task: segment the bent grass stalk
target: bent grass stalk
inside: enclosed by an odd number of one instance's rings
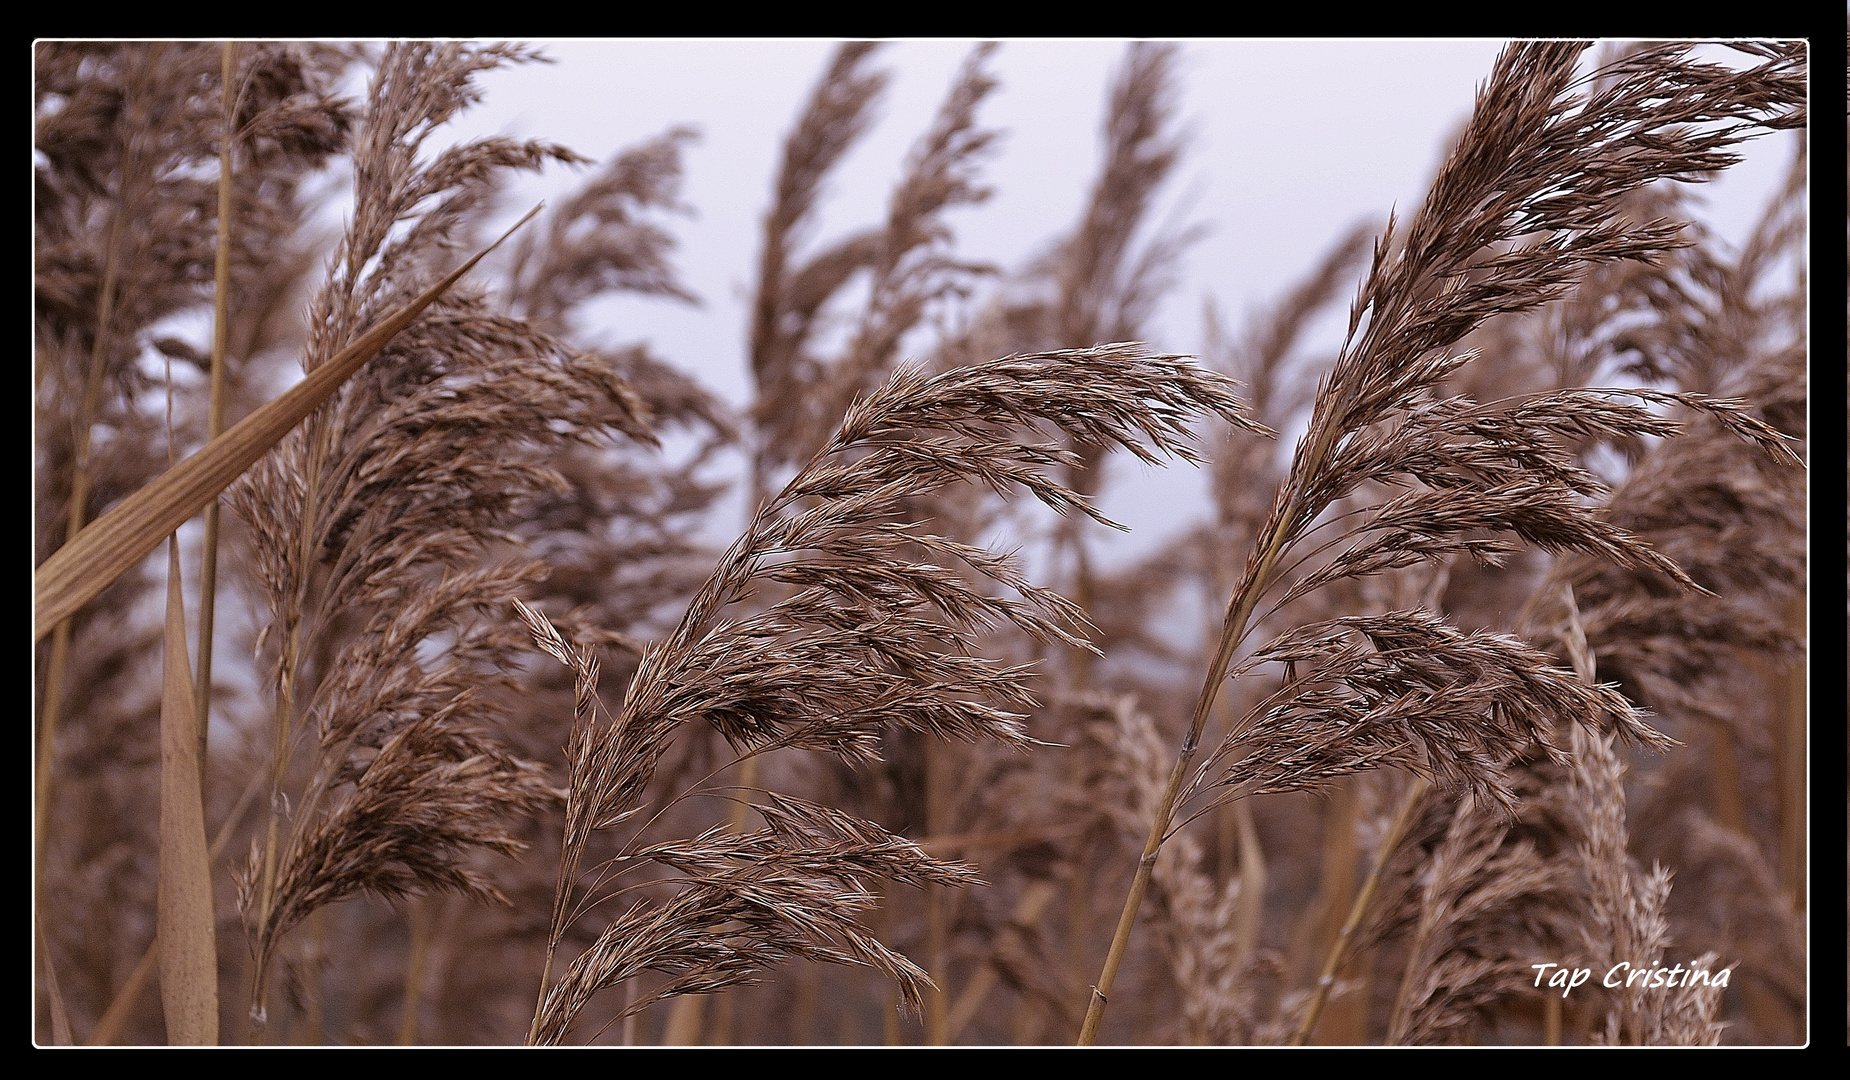
[[[505,234],[413,300],[386,317],[296,385],[92,522],[36,569],[34,577],[34,640],[39,640],[157,546],[168,535],[232,483],[484,257],[542,208],[537,205]]]

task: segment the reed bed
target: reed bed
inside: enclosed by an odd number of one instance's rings
[[[674,264],[688,126],[595,161],[545,139],[439,140],[494,70],[546,60],[520,44],[40,43],[35,47],[35,1039],[41,1044],[1789,1044],[1807,1041],[1806,42],[1507,46],[1417,207],[1351,228],[1242,326],[1209,304],[1201,359],[1142,343],[1202,227],[1150,219],[1190,148],[1182,117],[1186,45],[1129,45],[1104,100],[1102,163],[1074,225],[1017,268],[961,255],[953,213],[992,196],[984,167],[1007,146],[984,118],[998,45],[973,48],[904,161],[881,219],[823,243],[813,236],[830,177],[874,122],[890,80],[877,42],[840,44],[791,122],[758,236],[744,357],[753,400],[736,410],[651,346],[600,338],[588,307],[617,293],[696,304]],[[1097,559],[1110,462],[1201,464],[1209,480],[1195,528],[1112,569]],[[1788,177],[1738,250],[1693,225],[1687,188],[1734,166],[1746,141],[1797,129]],[[498,240],[485,230],[515,172],[572,167],[581,184]],[[317,233],[313,194],[337,166],[350,174],[352,205],[337,236]],[[1354,297],[1341,348],[1320,356],[1305,331],[1343,296]],[[744,528],[715,527],[738,489]],[[209,339],[173,332],[204,315]]]

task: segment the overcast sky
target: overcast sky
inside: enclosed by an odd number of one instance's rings
[[[1203,346],[1203,300],[1210,297],[1236,322],[1289,287],[1350,224],[1416,205],[1448,136],[1462,123],[1503,42],[1475,39],[1424,41],[1190,41],[1183,50],[1180,98],[1188,149],[1156,208],[1156,222],[1206,223],[1211,231],[1186,257],[1179,285],[1159,310],[1147,335],[1157,347],[1194,354]],[[535,40],[556,63],[528,65],[482,76],[485,100],[454,123],[456,137],[497,134],[550,139],[600,160],[680,124],[701,132],[686,156],[684,198],[696,214],[674,220],[679,273],[704,302],[696,309],[657,300],[614,299],[592,309],[596,330],[612,342],[641,340],[735,404],[749,399],[744,356],[746,306],[782,141],[835,45],[829,40]],[[979,113],[982,124],[1006,132],[983,175],[996,192],[986,204],[950,215],[959,253],[1015,270],[1076,222],[1099,163],[1105,94],[1125,44],[1116,40],[1005,41],[988,66],[1001,82]],[[894,73],[872,129],[830,179],[808,250],[880,220],[910,145],[925,131],[972,42],[924,40],[891,42],[876,58]],[[1791,135],[1761,138],[1729,178],[1704,188],[1715,229],[1739,239],[1791,158]],[[1179,529],[1201,496],[1192,477],[1157,477],[1131,462],[1103,502],[1147,537]],[[559,168],[517,184],[508,217],[578,182],[571,170]],[[1341,332],[1334,314],[1316,337],[1333,348]]]

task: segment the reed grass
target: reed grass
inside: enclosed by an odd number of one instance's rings
[[[440,143],[495,69],[545,60],[516,44],[39,43],[36,54],[36,1025],[44,1042],[612,1043],[1180,1043],[1793,1043],[1809,1033],[1802,838],[1807,498],[1806,143],[1738,249],[1693,226],[1689,185],[1731,167],[1745,140],[1805,125],[1805,43],[1512,44],[1416,209],[1335,234],[1269,307],[1235,327],[1209,302],[1204,364],[1140,342],[1200,230],[1152,218],[1169,180],[1187,173],[1185,45],[1133,43],[1106,87],[1099,169],[1072,225],[1016,267],[960,252],[956,213],[991,198],[997,46],[973,48],[900,163],[882,216],[818,236],[829,180],[873,125],[892,75],[879,44],[840,44],[794,116],[759,230],[744,352],[753,399],[736,411],[648,343],[603,335],[591,305],[615,294],[699,307],[675,263],[692,126],[673,126],[598,163],[537,138]],[[1122,455],[1210,467],[1198,526],[1121,568],[1096,560],[1097,498]],[[1685,965],[1729,975],[1725,989],[1538,991],[1533,963]],[[580,168],[577,186],[487,245],[513,172]],[[349,164],[353,208],[336,235],[313,231],[314,194]],[[1355,299],[1341,351],[1321,356],[1307,328],[1353,284]],[[203,537],[177,528],[224,492],[232,513]],[[247,947],[218,942],[217,911],[237,906]],[[190,675],[184,611],[198,596],[200,631]]]
[[[1417,478],[1426,488],[1382,504],[1345,553],[1291,587],[1286,600],[1333,580],[1455,555],[1494,562],[1511,550],[1505,542],[1472,538],[1477,530],[1508,531],[1551,551],[1578,551],[1694,584],[1674,563],[1584,511],[1577,497],[1598,491],[1591,475],[1547,453],[1550,434],[1646,433],[1658,422],[1641,408],[1609,408],[1591,394],[1563,394],[1488,417],[1463,399],[1428,396],[1471,358],[1442,352],[1491,315],[1521,313],[1564,293],[1583,264],[1648,256],[1675,243],[1673,231],[1616,220],[1620,195],[1661,178],[1712,170],[1733,162],[1724,149],[1762,124],[1793,125],[1799,102],[1785,78],[1795,57],[1777,57],[1745,74],[1685,60],[1674,46],[1642,50],[1582,85],[1573,70],[1584,45],[1562,43],[1508,48],[1480,96],[1477,110],[1398,247],[1391,222],[1350,318],[1350,340],[1318,396],[1308,430],[1233,597],[1188,732],[1161,800],[1079,1041],[1094,1043],[1118,968],[1214,700],[1263,594],[1290,565],[1287,554],[1331,505],[1370,478]],[[1557,714],[1598,730],[1611,724],[1628,739],[1663,742],[1615,692],[1595,703],[1552,675],[1540,656],[1454,637],[1427,616],[1406,614],[1378,624],[1356,618],[1278,642],[1257,657],[1309,668],[1305,688],[1336,683],[1328,697],[1277,703],[1231,732],[1210,767],[1245,741],[1262,757],[1239,760],[1215,783],[1241,794],[1315,786],[1335,776],[1393,762],[1432,774],[1452,789],[1512,805],[1498,762],[1532,744],[1548,747],[1547,722]],[[1485,679],[1493,669],[1523,684],[1529,729],[1495,735],[1477,726],[1484,720],[1512,720]],[[1405,727],[1370,744],[1350,741],[1372,721],[1424,723],[1445,715],[1445,705],[1461,710],[1432,728],[1443,742]],[[1339,744],[1307,741],[1326,708],[1340,710]],[[1454,674],[1397,669],[1418,655],[1422,666],[1457,650]],[[1663,139],[1661,125],[1730,120],[1700,133],[1683,128]],[[1586,161],[1603,153],[1613,168],[1589,171]],[[1350,625],[1371,641],[1372,652],[1349,640]],[[1307,724],[1258,732],[1275,723],[1291,725],[1300,706]],[[1468,687],[1471,695],[1447,700],[1443,687]],[[1421,707],[1397,718],[1412,689]],[[1765,427],[1751,433],[1768,447],[1778,443]],[[1460,429],[1486,441],[1453,442]],[[1520,243],[1538,233],[1555,239]]]
[[[1017,714],[990,704],[1029,706],[1025,670],[975,656],[971,635],[1004,622],[1043,640],[1083,647],[1082,625],[1071,602],[1026,581],[1008,558],[930,533],[901,516],[902,506],[957,481],[981,483],[1000,493],[1018,486],[1054,509],[1109,520],[1041,470],[1072,460],[1054,444],[1014,442],[1009,429],[1045,426],[1118,445],[1148,461],[1163,453],[1192,458],[1187,420],[1199,410],[1246,422],[1224,378],[1127,345],[1001,360],[932,377],[906,369],[851,410],[834,435],[729,549],[674,633],[645,655],[616,718],[598,717],[595,657],[577,649],[523,607],[536,642],[575,671],[579,690],[568,756],[572,773],[550,955],[579,909],[576,881],[591,834],[639,814],[654,771],[677,728],[708,723],[740,753],[793,748],[870,762],[887,724],[943,739],[994,739],[1030,746]],[[529,1040],[558,1042],[595,994],[651,967],[673,976],[663,989],[630,1002],[626,1013],[673,994],[714,991],[744,980],[759,966],[786,956],[870,965],[897,981],[907,1007],[918,1012],[929,980],[921,969],[856,928],[852,920],[874,900],[847,875],[874,874],[909,883],[964,884],[969,868],[938,863],[873,823],[771,795],[772,803],[752,803],[771,830],[731,835],[712,829],[692,841],[659,843],[625,851],[611,872],[658,862],[686,876],[681,890],[658,907],[639,899],[543,993]],[[798,590],[750,617],[721,618],[763,582],[781,582]],[[1018,595],[1018,601],[974,591],[945,565],[954,561]],[[717,953],[712,934],[736,924]],[[933,561],[909,561],[913,549]]]

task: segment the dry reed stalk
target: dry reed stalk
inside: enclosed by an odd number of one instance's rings
[[[684,995],[674,999],[669,1014],[661,1044],[665,1046],[691,1046],[700,1044],[702,1025],[704,1021],[707,997],[698,995]],[[632,999],[625,1002],[626,1011],[634,1003]]]
[[[55,965],[51,957],[49,944],[41,927],[35,927],[38,948],[41,959],[40,963],[45,973],[53,1033],[53,1045],[64,1046],[73,1045],[73,1037],[67,1009],[58,982]]]
[[[936,1046],[948,1045],[950,1041],[949,959],[948,942],[952,900],[944,887],[934,881],[925,885],[926,931],[924,950],[928,965],[927,970],[935,974],[933,985],[925,994],[924,1026],[926,1044]],[[926,747],[925,799],[928,835],[943,835],[947,830],[946,788],[951,781],[944,774],[948,768],[946,748],[936,743]]]
[[[1803,915],[1807,907],[1807,853],[1809,849],[1809,791],[1807,767],[1809,728],[1809,669],[1806,663],[1795,663],[1789,668],[1781,686],[1779,715],[1782,722],[1777,743],[1780,750],[1779,790],[1781,795],[1779,821],[1778,872],[1793,910]],[[1800,593],[1788,602],[1787,630],[1797,639],[1809,642],[1806,594]]]
[[[1057,249],[1046,268],[1057,293],[1041,315],[1047,347],[1082,348],[1104,341],[1141,339],[1151,310],[1173,282],[1174,267],[1184,250],[1204,234],[1202,227],[1154,235],[1137,254],[1131,247],[1150,213],[1156,195],[1181,159],[1183,139],[1176,129],[1178,45],[1140,42],[1129,45],[1110,89],[1104,125],[1105,157],[1081,222]],[[1056,531],[1054,557],[1071,567],[1069,590],[1074,601],[1090,618],[1098,598],[1084,521],[1068,516]],[[1085,859],[1076,859],[1071,868],[1066,916],[1069,939],[1074,944],[1092,941],[1092,891]],[[1104,446],[1075,443],[1068,446],[1080,459],[1067,471],[1066,484],[1086,495],[1095,495],[1102,481]],[[1092,688],[1092,656],[1087,650],[1069,650],[1064,668],[1068,692],[1079,693]],[[1072,979],[1083,981],[1090,956],[1082,945],[1067,950]]]
[[[1082,644],[1072,604],[1026,581],[1006,557],[929,533],[900,515],[905,505],[959,481],[977,481],[1000,493],[1019,486],[1056,510],[1101,515],[1042,471],[1072,460],[1058,446],[1017,441],[1044,427],[1122,447],[1149,462],[1164,453],[1192,459],[1188,421],[1199,410],[1246,422],[1226,380],[1132,344],[1012,358],[928,378],[909,368],[853,408],[835,434],[734,543],[673,634],[647,652],[615,719],[599,717],[594,655],[569,644],[542,618],[523,608],[537,644],[575,670],[579,691],[571,740],[566,843],[553,915],[552,948],[590,899],[576,899],[579,864],[591,834],[642,813],[644,792],[670,738],[689,723],[708,723],[742,753],[805,748],[860,763],[875,760],[887,725],[941,738],[1029,743],[1017,714],[988,704],[1029,705],[1025,670],[975,656],[969,636],[1003,623],[1045,640]],[[826,808],[769,793],[753,807],[770,829],[747,834],[714,829],[696,839],[627,847],[608,873],[653,862],[677,872],[677,892],[658,906],[639,899],[543,993],[530,1041],[557,1043],[594,994],[650,968],[671,976],[659,990],[638,996],[626,1013],[669,996],[735,986],[763,966],[794,956],[871,966],[897,981],[908,1010],[919,1010],[926,974],[855,925],[875,898],[858,883],[862,874],[913,883],[963,884],[973,876],[967,867],[939,862],[878,826]],[[798,589],[755,615],[727,619],[724,611],[772,581]],[[957,562],[1022,597],[1018,602],[977,591],[946,567]]]
[[[1270,310],[1253,319],[1243,336],[1235,339],[1210,302],[1205,309],[1206,353],[1216,368],[1243,381],[1256,414],[1274,428],[1282,428],[1311,404],[1317,363],[1288,363],[1308,322],[1335,300],[1368,253],[1372,228],[1359,224],[1338,238]],[[1201,574],[1210,618],[1219,597],[1232,593],[1237,569],[1225,554],[1249,549],[1270,511],[1263,492],[1276,488],[1281,477],[1268,442],[1249,432],[1231,428],[1221,432],[1211,476],[1216,518],[1199,535],[1209,550]],[[1250,805],[1243,800],[1217,810],[1220,866],[1237,866],[1242,894],[1248,897],[1264,897],[1267,872]],[[1243,964],[1253,961],[1259,938],[1260,903],[1241,905],[1240,956]],[[1241,711],[1232,700],[1218,700],[1211,723],[1216,735],[1226,734]],[[1319,983],[1299,1030],[1316,1022],[1330,985]],[[1219,625],[1210,623],[1203,638],[1211,641]],[[1249,684],[1242,695],[1249,704],[1255,692]],[[1336,829],[1325,820],[1326,843]],[[1321,894],[1330,902],[1327,881]],[[1248,1038],[1255,1032],[1248,1021]]]
[[[1319,959],[1326,956],[1339,934],[1342,921],[1358,888],[1359,866],[1358,834],[1363,823],[1360,785],[1361,777],[1347,777],[1330,785],[1320,801],[1319,812],[1321,836],[1316,848],[1317,890],[1313,899],[1293,919],[1286,957],[1293,982],[1312,983]]]
[[[232,157],[237,111],[234,89],[235,43],[228,41],[222,44],[221,95],[224,116],[219,156],[217,248],[214,275],[214,311],[206,437],[208,444],[223,428],[226,356],[230,329],[229,301],[230,297],[233,187]],[[220,504],[216,497],[206,506],[201,558],[196,686],[194,692],[199,744],[198,760],[202,770],[206,765],[211,706],[213,647],[215,626],[220,520]]]
[[[64,544],[72,542],[86,523],[91,485],[90,451],[94,420],[99,412],[106,358],[117,343],[110,338],[124,255],[123,237],[130,214],[148,195],[153,171],[154,115],[158,113],[151,70],[158,66],[158,53],[124,75],[130,89],[112,126],[119,142],[121,159],[114,200],[109,205],[100,279],[94,294],[94,317],[89,326],[88,364],[75,421]],[[44,878],[43,852],[51,815],[57,734],[73,630],[67,615],[57,620],[42,691],[35,790],[35,882]]]
[[[69,614],[56,622],[43,686],[35,774],[34,883],[44,880],[44,854],[53,800],[57,737],[72,630]],[[112,223],[102,283],[98,293],[98,311],[90,364],[77,423],[78,438],[71,484],[65,543],[73,541],[84,525],[92,419],[100,391],[104,351],[115,282],[117,227]],[[55,1027],[63,1036],[53,1040],[62,1045],[70,1045],[69,1023],[46,952],[45,967],[52,997]],[[43,940],[42,929],[36,940]]]
[[[112,222],[111,235],[98,301],[95,335],[76,428],[78,433],[65,538],[66,545],[74,540],[84,528],[92,422],[101,388],[105,350],[113,296],[116,290],[116,225]],[[57,727],[71,637],[70,616],[58,619],[48,665],[40,725],[40,747],[36,806],[35,851],[42,851],[45,830],[48,826]],[[42,875],[42,853],[34,860]]]
[[[946,1021],[945,1042],[954,1044],[964,1030],[983,1008],[986,1000],[1006,971],[1017,984],[1021,978],[1009,969],[1020,966],[1022,959],[1034,958],[1030,944],[1024,940],[1035,933],[1037,926],[1059,891],[1054,881],[1040,880],[1030,885],[1023,893],[1011,915],[1005,931],[1010,936],[994,948],[994,954],[966,984],[949,1010]]]
[[[424,982],[429,973],[429,958],[437,916],[433,908],[442,901],[440,897],[416,897],[408,905],[409,940],[405,970],[403,1002],[397,1039],[399,1045],[415,1045],[419,1044],[420,1014],[424,992]]]
[[[221,49],[217,44],[41,42],[35,49],[36,350],[41,394],[40,522],[82,520],[148,482],[161,460],[145,399],[154,382],[140,369],[149,349],[205,367],[203,355],[158,334],[168,320],[188,317],[210,302],[214,270],[212,207],[218,193],[213,171],[225,127]],[[98,906],[58,904],[60,923],[91,922],[81,931],[91,953],[107,957],[120,925],[133,939],[147,937],[138,911],[153,911],[154,799],[112,822],[102,800],[53,808],[48,791],[59,740],[67,761],[91,761],[76,773],[113,772],[99,790],[129,794],[131,758],[122,754],[121,732],[104,730],[121,714],[141,712],[126,731],[156,732],[135,677],[161,635],[121,631],[135,596],[158,577],[150,571],[121,581],[77,615],[62,634],[73,655],[43,686],[86,722],[44,741],[39,829],[55,828],[77,846],[75,871],[94,858],[107,829],[123,843],[146,843],[147,859],[113,867],[125,894]],[[243,220],[230,263],[235,285],[257,276],[298,220],[290,213],[299,179],[325,159],[341,138],[341,104],[327,92],[338,63],[326,63],[323,47],[276,44],[254,50],[250,63],[266,87],[250,111],[264,117],[265,169],[236,177],[234,198]],[[105,959],[79,993],[100,1007],[113,979]],[[97,428],[97,453],[72,453]],[[110,748],[103,760],[87,752],[99,739]],[[141,762],[150,781],[158,758],[149,753]],[[80,455],[87,460],[81,479],[68,467]],[[95,317],[99,303],[109,311],[105,329]],[[133,886],[145,876],[147,894]]]
[[[1565,392],[1495,408],[1437,394],[1440,383],[1472,359],[1443,353],[1488,316],[1532,310],[1567,291],[1587,264],[1649,257],[1678,243],[1674,227],[1635,225],[1617,215],[1624,194],[1662,178],[1699,176],[1735,162],[1727,147],[1762,130],[1803,124],[1802,50],[1775,45],[1745,48],[1766,62],[1745,72],[1689,59],[1686,45],[1641,49],[1587,80],[1573,74],[1583,43],[1533,43],[1505,49],[1469,123],[1399,245],[1389,229],[1352,313],[1349,342],[1318,397],[1307,433],[1228,607],[1222,633],[1088,1010],[1080,1043],[1093,1043],[1138,910],[1185,786],[1231,785],[1230,796],[1318,785],[1337,775],[1397,762],[1433,775],[1446,786],[1511,806],[1500,763],[1537,745],[1558,756],[1547,736],[1556,716],[1642,741],[1662,741],[1616,693],[1577,686],[1524,645],[1459,634],[1423,613],[1341,621],[1294,632],[1255,656],[1310,667],[1301,689],[1327,686],[1315,696],[1266,706],[1223,741],[1217,760],[1250,738],[1259,754],[1236,763],[1220,780],[1189,779],[1190,765],[1223,679],[1265,593],[1295,561],[1293,549],[1332,504],[1369,480],[1417,481],[1424,487],[1381,505],[1341,555],[1292,586],[1284,601],[1330,581],[1458,555],[1495,562],[1513,549],[1506,541],[1480,539],[1483,530],[1509,531],[1549,551],[1578,551],[1690,583],[1675,564],[1589,512],[1580,500],[1601,486],[1547,443],[1563,437],[1660,430],[1662,422],[1642,407],[1616,404],[1598,392]],[[1779,440],[1736,407],[1694,395],[1636,397],[1704,409],[1765,446]],[[1326,707],[1345,718],[1315,741]],[[1516,728],[1484,729],[1482,721],[1520,718]],[[1395,729],[1353,742],[1373,721]]]
[[[956,774],[938,777],[940,785],[924,794],[936,801],[947,825],[993,824],[1004,827],[926,837],[920,842],[932,855],[980,860],[991,886],[977,893],[954,894],[957,910],[946,915],[949,961],[961,968],[962,953],[972,969],[967,985],[948,987],[947,1040],[957,1042],[968,1028],[975,1042],[992,1042],[1012,1025],[1021,1043],[1039,1042],[1036,1017],[1050,1012],[1057,1017],[1071,1008],[1072,995],[1059,942],[1058,916],[1049,913],[1050,900],[1071,895],[1066,877],[1073,860],[1069,849],[1102,827],[1095,821],[1097,805],[1062,781],[1069,769],[1059,750],[1048,749],[1029,755],[978,746],[957,748]],[[1091,715],[1094,698],[1075,699],[1056,690],[1049,706],[1028,717],[1029,730],[1039,739],[1071,748],[1066,752],[1091,758],[1091,745],[1073,739],[1078,717]],[[1006,1025],[1000,1007],[983,1008],[980,1001],[999,985],[1012,992],[1016,1017]],[[905,792],[903,774],[896,787]]]

